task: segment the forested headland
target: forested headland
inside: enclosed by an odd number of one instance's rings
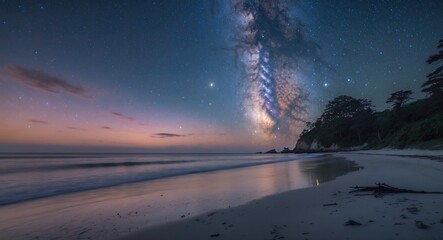
[[[387,97],[387,103],[392,104],[389,109],[377,112],[369,99],[358,99],[345,95],[339,96],[328,102],[323,113],[316,121],[307,123],[296,145],[295,151],[347,150],[358,149],[375,149],[387,147],[402,148],[443,149],[443,39],[438,42],[439,53],[429,57],[426,62],[434,67],[433,71],[427,75],[421,89],[426,94],[426,98],[413,101],[411,97],[413,90],[400,90]]]

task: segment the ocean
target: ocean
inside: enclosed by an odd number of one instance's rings
[[[0,205],[74,192],[113,186],[123,184],[163,178],[221,170],[290,161],[313,157],[317,155],[293,155],[223,154],[0,154]]]
[[[52,239],[115,239],[132,231],[194,216],[216,209],[234,207],[267,196],[296,189],[316,186],[337,177],[361,169],[354,162],[341,158],[336,158],[323,154],[0,154],[0,239],[31,239],[37,238]]]

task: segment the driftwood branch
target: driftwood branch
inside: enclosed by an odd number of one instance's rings
[[[443,192],[436,192],[418,191],[407,189],[396,188],[384,183],[376,183],[376,186],[355,186],[350,188],[354,189],[350,191],[350,193],[363,192],[372,192],[372,194],[376,197],[380,197],[386,194],[393,193],[391,194],[402,193],[406,193],[427,194],[442,194]],[[358,194],[357,195],[361,196],[364,194]]]

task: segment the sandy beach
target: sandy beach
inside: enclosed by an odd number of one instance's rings
[[[388,194],[377,198],[372,195],[358,196],[349,192],[350,186],[361,185],[371,185],[382,182],[400,188],[429,191],[443,191],[443,161],[437,157],[443,155],[443,151],[408,151],[383,150],[346,153],[334,153],[333,156],[342,157],[354,161],[364,168],[315,187],[291,191],[258,199],[238,207],[214,210],[201,215],[171,223],[139,231],[122,238],[126,240],[147,239],[331,239],[440,239],[443,234],[443,194],[414,194],[410,193]],[[362,225],[345,225],[350,219]]]
[[[385,183],[399,188],[428,191],[443,191],[443,151],[389,150],[299,155],[298,154],[206,156],[202,159],[218,158],[226,159],[218,163],[228,166],[238,164],[240,158],[245,158],[246,166],[170,177],[51,196],[0,206],[0,239],[120,239],[124,240],[151,239],[440,239],[443,234],[443,194],[389,194],[377,198],[371,193],[363,192],[361,197],[349,192],[352,185],[364,186]],[[361,225],[344,225],[351,220]],[[204,160],[198,165],[215,163]]]

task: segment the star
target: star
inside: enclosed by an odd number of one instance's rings
[[[216,85],[212,82],[210,82],[209,85],[211,88],[215,86]]]

